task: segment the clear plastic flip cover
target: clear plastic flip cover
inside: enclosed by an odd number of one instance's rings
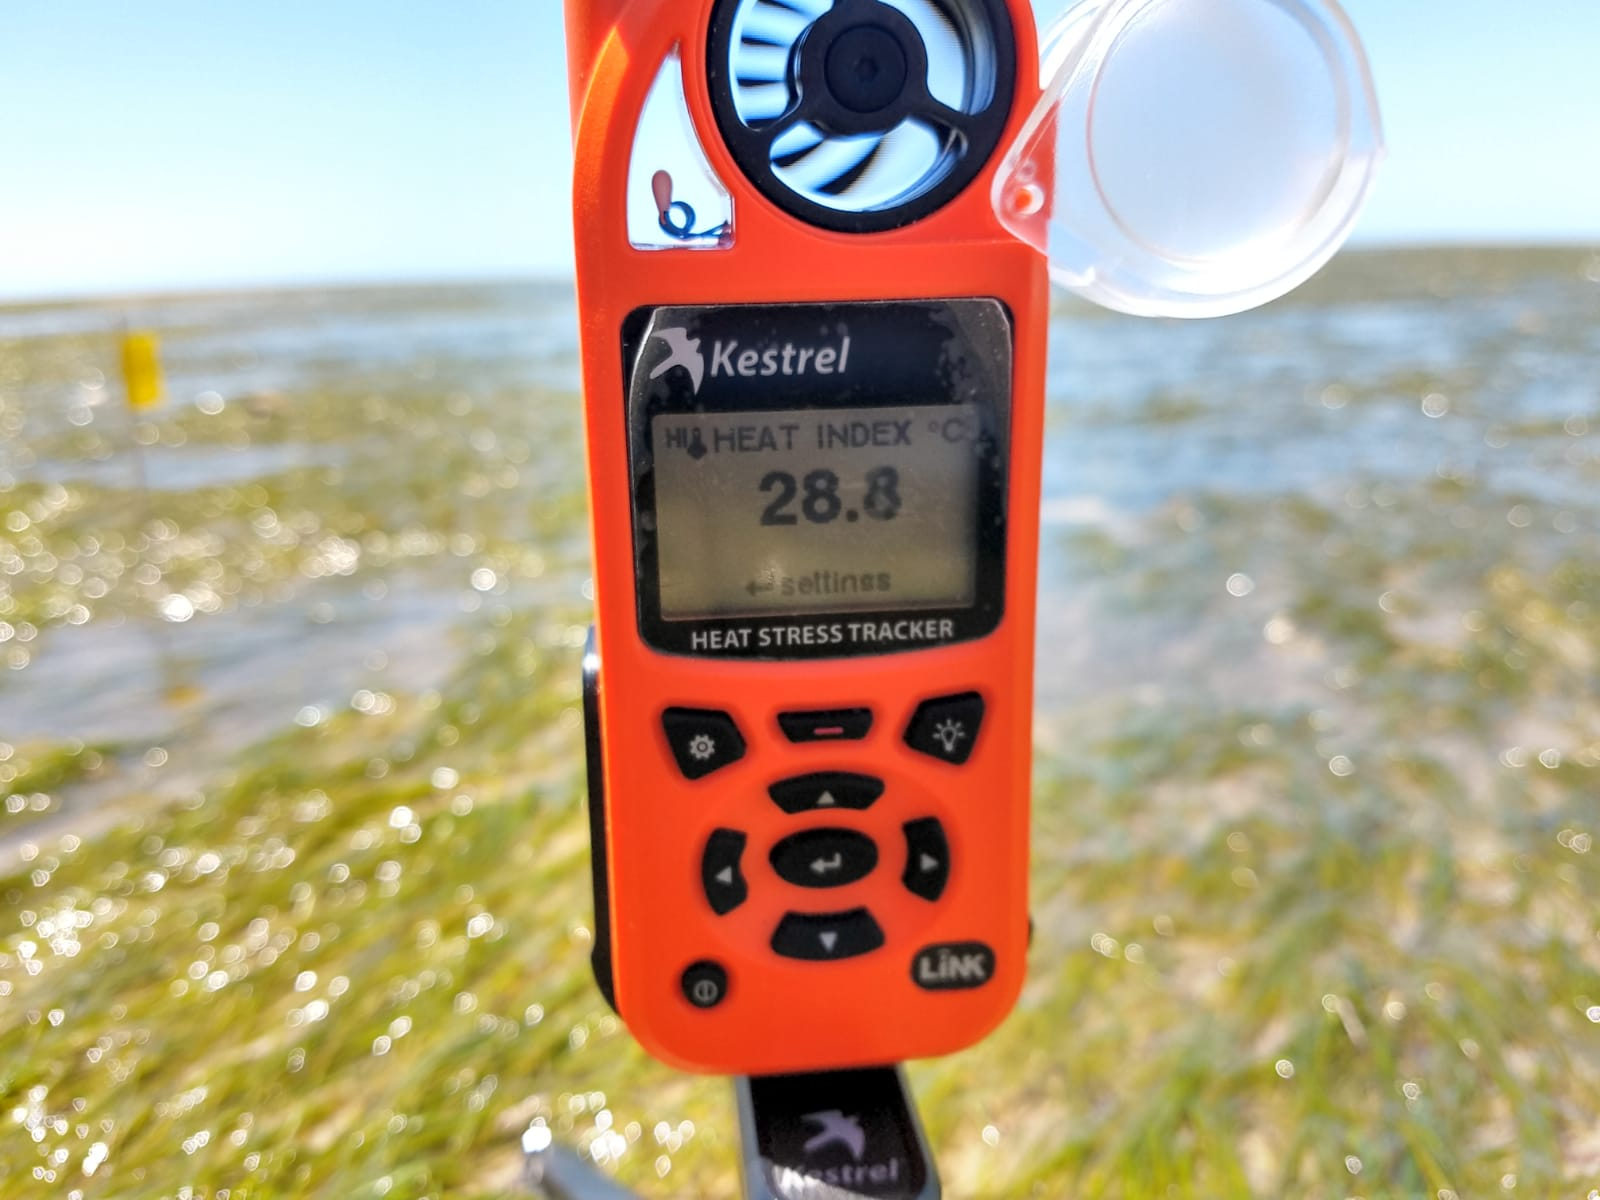
[[[1243,311],[1284,295],[1320,269],[1348,237],[1370,193],[1383,153],[1381,123],[1370,69],[1355,30],[1334,0],[1083,0],[1045,38],[1045,94],[1001,164],[993,193],[996,212],[1010,230],[1048,254],[1054,281],[1106,307],[1139,315],[1205,317]]]

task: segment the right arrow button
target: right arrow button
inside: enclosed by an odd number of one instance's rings
[[[905,887],[914,894],[928,901],[938,901],[947,886],[950,869],[950,854],[945,832],[937,819],[930,817],[906,822],[903,827],[907,848],[907,859],[902,881]]]

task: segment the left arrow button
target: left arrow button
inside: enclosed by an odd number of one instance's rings
[[[741,861],[748,839],[743,832],[726,829],[716,829],[709,838],[702,857],[702,883],[708,903],[717,915],[725,915],[743,904],[748,896],[748,888],[741,871]]]

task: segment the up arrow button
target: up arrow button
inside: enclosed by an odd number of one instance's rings
[[[782,780],[770,785],[768,791],[771,798],[786,814],[793,815],[824,809],[843,809],[859,811],[868,809],[884,794],[885,786],[881,780],[868,776],[844,772],[831,771],[814,773]]]

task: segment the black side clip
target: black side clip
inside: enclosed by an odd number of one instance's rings
[[[612,970],[609,877],[607,853],[607,820],[602,753],[600,707],[600,659],[595,626],[591,626],[588,632],[582,663],[582,704],[585,733],[587,800],[589,820],[594,913],[594,941],[591,951],[591,963],[597,986],[614,1012],[616,1005]]]

